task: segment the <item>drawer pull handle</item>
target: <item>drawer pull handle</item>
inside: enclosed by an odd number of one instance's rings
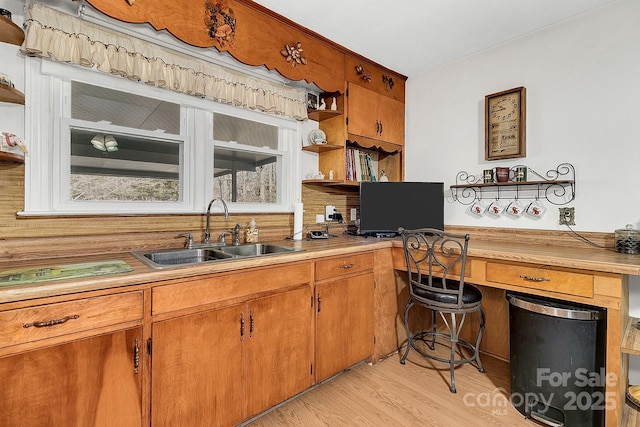
[[[23,325],[24,328],[35,327],[37,328],[54,326],[55,325],[62,324],[70,320],[74,320],[79,318],[79,315],[72,315],[68,316],[58,319],[29,323]]]
[[[534,277],[526,275],[520,275],[519,277],[525,280],[539,282],[547,281],[551,281],[550,279],[542,277]]]
[[[245,321],[243,315],[243,313],[240,313],[240,341],[242,341],[245,334]]]
[[[249,314],[250,316],[250,324],[249,333],[249,337],[253,337],[252,336],[254,329],[255,326],[254,317],[252,310],[251,309]]]
[[[353,267],[354,267],[355,264],[351,263],[349,264],[344,264],[340,266],[340,268],[345,269],[349,269]]]

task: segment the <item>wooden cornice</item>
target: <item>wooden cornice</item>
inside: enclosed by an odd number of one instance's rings
[[[241,63],[252,66],[264,66],[291,80],[313,83],[326,92],[338,92],[344,90],[346,56],[366,62],[402,81],[407,80],[405,76],[379,65],[315,32],[308,29],[250,0],[223,0],[225,11],[232,10],[236,25],[231,41],[226,43],[210,37],[206,23],[207,13],[204,2],[194,2],[190,0],[139,0],[130,5],[128,1],[98,0],[86,0],[97,10],[115,19],[129,23],[147,23],[158,31],[165,30],[184,43],[197,47],[208,48],[213,47],[222,52],[226,52]],[[287,61],[280,52],[288,46],[300,43],[305,62],[293,65]]]

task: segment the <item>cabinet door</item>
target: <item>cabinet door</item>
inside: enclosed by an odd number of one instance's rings
[[[0,359],[0,426],[36,426],[136,426],[141,427],[141,387],[142,367],[136,373],[134,365],[136,342],[138,351],[142,351],[142,334],[140,328],[136,328],[6,357]]]
[[[157,427],[170,426],[229,426],[237,424],[244,419],[244,386],[241,332],[241,316],[246,316],[243,310],[244,304],[158,322],[153,325],[152,378],[152,425]]]
[[[401,102],[389,97],[383,96],[379,96],[378,111],[379,120],[381,124],[378,138],[382,140],[400,145],[404,145],[405,116],[404,118],[404,103]]]
[[[321,284],[316,286],[316,381],[318,382],[364,359],[373,353],[373,284],[374,280],[372,272],[347,278],[343,278]]]
[[[312,357],[312,326],[311,287],[310,286],[255,300],[248,302],[249,312],[248,337],[245,337],[247,370],[247,417],[252,416],[310,387],[312,383],[311,363]]]
[[[348,133],[376,139],[378,139],[380,127],[378,113],[378,101],[379,95],[371,90],[366,89],[354,84],[349,84],[348,89]]]

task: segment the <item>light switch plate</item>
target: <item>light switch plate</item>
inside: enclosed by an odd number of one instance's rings
[[[355,221],[357,218],[357,209],[355,208],[351,208],[350,211],[350,219],[351,221]]]

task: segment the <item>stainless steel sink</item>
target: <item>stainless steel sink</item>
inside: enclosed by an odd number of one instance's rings
[[[195,264],[211,261],[235,258],[232,254],[225,253],[220,251],[216,248],[197,248],[195,249],[181,249],[163,250],[144,252],[132,252],[132,255],[144,263],[153,268],[163,268],[182,265]]]
[[[252,257],[272,254],[276,254],[290,252],[295,252],[296,248],[271,244],[261,243],[255,243],[251,244],[246,244],[234,246],[224,246],[219,248],[222,252],[235,255],[241,257]]]
[[[141,251],[131,252],[132,255],[151,268],[158,269],[188,265],[246,258],[300,251],[301,249],[285,246],[261,243],[232,246],[222,246],[218,245],[186,249],[170,249],[150,251]]]

